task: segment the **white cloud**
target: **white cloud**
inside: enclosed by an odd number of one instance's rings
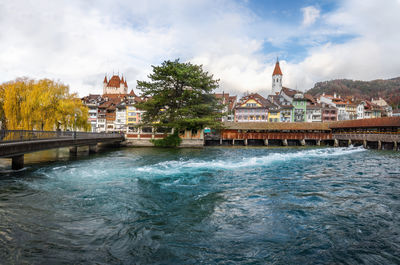
[[[302,21],[303,26],[309,26],[315,23],[315,22],[320,16],[320,10],[316,8],[313,6],[308,6],[301,9],[301,10],[303,13],[303,23]]]
[[[320,14],[319,10],[312,6],[307,7],[302,10],[304,16],[303,25],[293,25],[258,17],[248,9],[246,3],[223,0],[186,1],[182,0],[164,1],[160,0],[142,1],[119,0],[115,1],[81,1],[75,0],[39,1],[0,1],[0,83],[21,76],[28,76],[36,78],[50,77],[70,84],[72,91],[77,91],[81,96],[91,93],[101,93],[104,73],[121,72],[127,77],[129,87],[134,89],[137,80],[145,79],[151,70],[151,64],[159,65],[163,60],[179,58],[201,64],[217,78],[221,79],[221,90],[240,94],[245,91],[256,91],[266,95],[271,87],[271,76],[276,54],[263,50],[265,41],[280,48],[296,38],[298,46],[308,46],[307,56],[299,62],[281,61],[281,66],[284,76],[283,85],[304,90],[311,88],[316,81],[338,78],[370,79],[395,77],[400,74],[399,48],[400,38],[397,28],[400,23],[400,6],[397,1],[389,1],[384,5],[372,0],[352,0],[340,2],[340,8],[329,13]],[[338,38],[344,34],[355,36],[338,44],[328,40],[333,36]]]

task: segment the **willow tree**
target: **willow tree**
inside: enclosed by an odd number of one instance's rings
[[[143,123],[157,127],[170,128],[174,128],[175,132],[185,129],[191,129],[198,130],[207,127],[215,127],[219,126],[218,118],[221,118],[221,106],[212,92],[218,87],[219,80],[213,79],[213,76],[203,70],[202,66],[189,63],[182,63],[177,60],[173,61],[165,61],[159,66],[152,66],[153,71],[148,77],[150,81],[138,81],[137,88],[143,92],[142,95],[146,100],[140,103],[136,104],[136,107],[145,111],[142,120]]]
[[[3,118],[3,124],[7,129],[44,130],[67,129],[74,129],[79,128],[85,130],[89,130],[88,117],[88,109],[81,103],[76,94],[70,94],[68,86],[48,79],[44,79],[36,81],[28,78],[20,78],[13,81],[1,84],[0,87],[0,112]]]

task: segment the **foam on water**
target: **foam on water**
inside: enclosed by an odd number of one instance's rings
[[[230,170],[249,167],[261,167],[272,164],[294,160],[307,159],[326,158],[338,156],[343,156],[365,151],[364,147],[342,147],[338,148],[326,148],[320,149],[302,150],[297,152],[279,153],[273,153],[263,156],[243,157],[239,159],[216,160],[208,161],[198,160],[194,159],[173,161],[166,161],[151,165],[136,168],[135,171],[161,175],[170,175],[195,171],[208,170]]]
[[[34,164],[24,171],[0,181],[0,264],[84,264],[88,263],[127,264],[217,264],[221,263],[282,264],[400,264],[400,225],[400,210],[399,206],[400,174],[397,168],[400,158],[399,153],[371,151],[360,148],[234,148],[215,147],[200,149],[184,149],[130,148],[84,158]]]

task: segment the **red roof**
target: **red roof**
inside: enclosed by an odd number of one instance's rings
[[[400,117],[384,117],[380,118],[362,119],[356,120],[352,120],[340,121],[332,123],[331,122],[330,128],[349,128],[370,127],[400,127]]]
[[[113,75],[109,81],[108,80],[108,84],[107,81],[106,77],[105,76],[104,82],[106,82],[107,83],[107,87],[120,87],[121,83],[122,84],[127,87],[128,87],[127,85],[126,78],[125,81],[123,77],[121,78],[117,75]]]
[[[304,94],[304,98],[305,98],[309,101],[314,104],[316,103],[316,101],[312,95],[308,94]]]
[[[299,91],[285,87],[284,88],[283,86],[281,91],[286,94],[286,95],[290,97],[294,97],[295,94],[299,93]]]
[[[128,95],[131,96],[136,96],[136,95],[133,90],[133,88]]]
[[[117,100],[122,101],[126,96],[126,94],[104,94],[102,97],[106,99],[108,98],[108,100],[114,100],[119,99]]]
[[[106,75],[103,82],[104,83],[108,83]]]
[[[275,75],[282,75],[282,73],[279,65],[279,61],[277,61],[272,75],[274,76]]]

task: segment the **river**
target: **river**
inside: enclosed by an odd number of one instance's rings
[[[400,152],[366,150],[358,147],[342,148],[229,148],[211,147],[202,149],[181,149],[129,148],[110,150],[94,155],[79,154],[77,158],[69,158],[67,150],[40,152],[26,156],[27,167],[17,172],[12,171],[3,159],[0,164],[0,264],[302,264],[400,264]]]

